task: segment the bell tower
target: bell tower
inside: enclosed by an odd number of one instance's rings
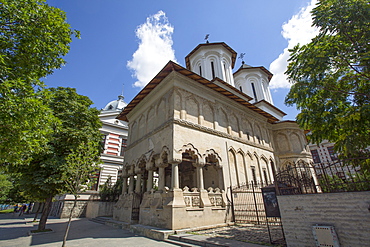
[[[188,69],[209,80],[212,80],[217,77],[233,86],[234,86],[234,80],[232,70],[234,67],[237,53],[231,48],[223,42],[215,43],[208,43],[203,44],[199,44],[195,49],[186,56],[185,60],[187,69]]]
[[[248,65],[243,62],[242,66],[234,73],[235,87],[253,98],[252,103],[256,103],[261,101],[265,101],[273,105],[272,99],[269,87],[269,83],[272,77],[272,73],[262,66],[258,67],[253,67]]]

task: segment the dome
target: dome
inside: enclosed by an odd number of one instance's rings
[[[122,111],[124,107],[128,106],[126,102],[124,102],[124,97],[123,95],[119,95],[118,98],[118,100],[115,100],[108,103],[102,110],[103,111]]]

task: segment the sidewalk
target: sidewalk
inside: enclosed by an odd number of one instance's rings
[[[109,226],[90,221],[86,218],[77,218],[72,220],[71,226],[66,245],[69,246],[79,246],[110,247],[119,246],[142,247],[152,247],[159,246],[163,247],[172,246],[180,246],[166,242],[155,240],[138,235],[126,230],[114,228]],[[31,230],[37,229],[37,224],[30,223],[33,220],[34,214],[24,215],[20,217],[16,214],[8,213],[10,214],[0,214],[0,246],[4,247],[33,246],[43,246],[47,247],[56,246],[62,246],[64,234],[68,219],[63,219],[49,218],[47,222],[47,228],[51,228],[54,232],[29,236],[28,233]],[[173,237],[187,239],[189,243],[193,242],[194,246],[226,246],[249,247],[263,247],[263,245],[256,245],[254,244],[201,235],[184,234]]]
[[[117,229],[104,225],[92,222],[86,218],[72,219],[71,227],[66,245],[69,246],[90,246],[103,247],[107,246],[111,247],[116,246],[130,246],[134,247],[139,246],[148,247],[161,246],[165,247],[170,246],[177,246],[162,241],[158,241],[134,234],[128,231]],[[68,219],[61,219],[49,218],[47,222],[47,228],[51,228],[54,232],[44,234],[28,236],[29,231],[37,228],[37,225],[28,222],[33,220],[34,215],[24,215],[20,217],[16,214],[8,213],[10,214],[0,214],[0,246],[4,247],[35,246],[43,246],[47,247],[62,246],[64,234]]]

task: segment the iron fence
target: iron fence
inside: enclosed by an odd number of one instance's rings
[[[352,159],[342,160],[337,158],[330,162],[314,164],[309,164],[305,162],[301,161],[287,165],[285,170],[279,172],[276,176],[278,190],[280,195],[304,194],[319,193],[349,192],[354,191],[366,191],[370,190],[370,170],[363,166],[366,162],[370,162],[370,157],[358,159]]]
[[[370,171],[360,164],[364,164],[366,161],[370,162],[370,158],[363,158],[361,163],[358,159],[356,160],[352,159],[340,160],[338,159],[330,163],[322,163],[313,165],[322,192],[327,193],[340,192],[363,191],[370,191]]]

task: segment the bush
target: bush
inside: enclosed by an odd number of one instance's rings
[[[111,176],[109,176],[107,180],[104,184],[105,185],[100,186],[100,192],[99,190],[100,199],[101,201],[110,202],[114,202],[118,201],[119,197],[119,196],[122,192],[122,182],[120,178],[119,177],[117,181],[113,186],[111,180]]]

